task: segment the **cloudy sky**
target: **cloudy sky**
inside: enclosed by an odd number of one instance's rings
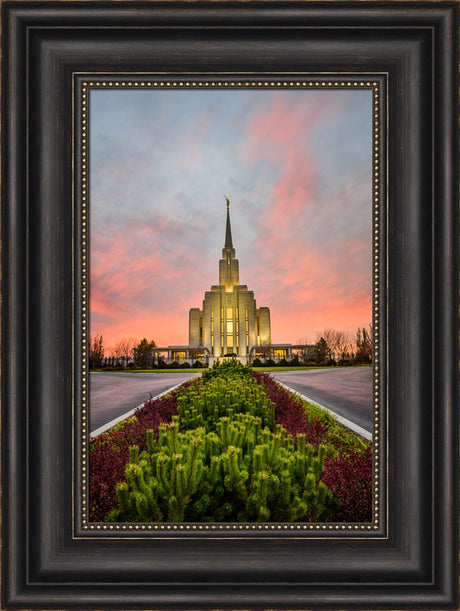
[[[201,307],[205,291],[218,282],[218,262],[225,241],[226,196],[230,198],[233,241],[240,264],[240,283],[254,291],[257,305],[271,308],[272,343],[297,342],[301,336],[312,343],[324,328],[352,330],[371,321],[371,92],[367,90],[178,90],[92,90],[90,94],[90,288],[91,334],[102,333],[107,347],[123,337],[154,339],[158,346],[188,344],[188,314],[190,307]]]

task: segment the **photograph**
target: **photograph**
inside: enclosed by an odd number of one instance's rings
[[[89,410],[90,414],[89,519],[94,522],[372,523],[372,431],[374,407],[372,395],[373,126],[374,90],[370,83],[334,83],[324,86],[264,88],[207,87],[203,89],[139,86],[88,88],[89,156]]]

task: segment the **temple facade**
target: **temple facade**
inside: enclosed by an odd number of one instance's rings
[[[241,285],[239,279],[239,262],[235,254],[232,239],[229,206],[230,202],[227,198],[227,212],[224,248],[222,250],[222,257],[219,261],[219,284],[211,286],[211,290],[205,292],[202,308],[191,308],[189,314],[189,348],[202,349],[207,355],[210,364],[219,358],[235,356],[244,363],[248,363],[256,347],[271,345],[270,311],[268,307],[257,307],[253,291],[249,291],[247,285]]]
[[[270,311],[268,307],[257,307],[253,291],[249,291],[247,285],[239,284],[239,263],[233,246],[229,208],[230,202],[226,197],[227,209],[225,240],[222,257],[219,261],[219,284],[211,286],[210,291],[205,292],[201,308],[192,308],[189,312],[189,343],[185,345],[156,346],[153,351],[154,355],[154,365],[160,367],[175,364],[179,367],[185,364],[193,365],[198,361],[205,366],[210,366],[218,359],[237,358],[245,364],[252,364],[256,359],[262,362],[273,361],[277,363],[284,360],[290,361],[294,356],[303,360],[313,357],[315,345],[271,344],[271,335]],[[104,363],[114,365],[109,358]]]

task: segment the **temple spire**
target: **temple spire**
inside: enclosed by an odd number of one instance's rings
[[[227,205],[227,213],[226,228],[225,245],[225,249],[233,249],[231,230],[230,220],[229,209],[230,203],[229,198],[225,197]]]
[[[224,286],[226,291],[229,292],[233,291],[233,287],[239,285],[239,263],[235,256],[235,250],[233,246],[229,211],[230,203],[229,199],[225,197],[227,208],[226,231],[224,248],[222,250],[222,258],[219,262],[219,286]]]

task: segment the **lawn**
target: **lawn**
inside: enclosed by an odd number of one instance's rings
[[[201,373],[207,369],[201,368],[181,368],[147,369],[131,369],[127,368],[123,369],[110,368],[98,369],[92,369],[91,372],[94,373],[117,373],[121,374],[128,373],[134,373],[138,374],[147,373],[186,373]]]
[[[91,370],[91,372],[130,373],[203,373],[207,368],[191,368],[183,368],[139,369],[131,369],[127,368],[123,369],[109,368]],[[291,366],[263,366],[255,368],[255,371],[266,372],[270,372],[300,370],[315,370],[322,369],[333,370],[335,367],[327,366]],[[370,364],[355,364],[353,365],[340,366],[339,369],[343,369],[353,367],[370,367]]]

